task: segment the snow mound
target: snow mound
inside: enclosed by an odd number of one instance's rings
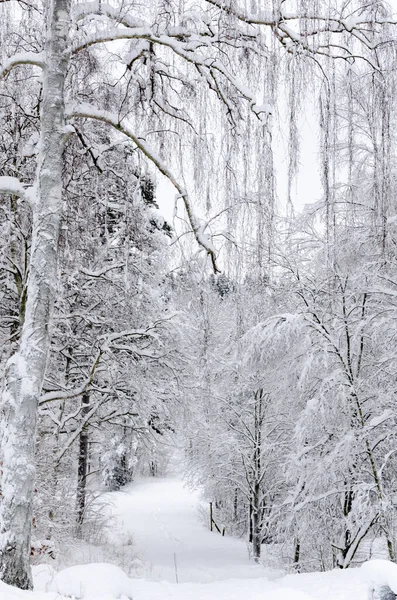
[[[377,559],[365,562],[361,567],[361,569],[364,573],[365,578],[370,586],[372,585],[372,588],[377,587],[388,586],[393,592],[397,594],[397,566],[396,564],[386,560]]]
[[[21,595],[24,593],[17,589],[7,585],[1,581],[0,582],[0,598],[3,600],[20,600],[26,597]]]
[[[289,588],[280,588],[273,591],[266,595],[267,600],[313,600],[313,598],[307,594],[301,591],[295,589]]]
[[[41,564],[32,566],[32,571],[34,587],[34,591],[43,591],[47,592],[50,588],[51,583],[53,582],[56,575],[56,571],[51,565],[45,564]]]
[[[62,600],[58,594],[45,594],[28,591],[21,590],[15,587],[10,586],[1,581],[0,582],[0,599],[3,600]]]
[[[129,600],[132,598],[131,587],[131,580],[120,568],[112,564],[100,563],[80,565],[65,569],[56,574],[48,584],[48,591],[55,592],[63,596],[79,599],[102,600]]]

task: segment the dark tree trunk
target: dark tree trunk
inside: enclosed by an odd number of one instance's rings
[[[299,538],[296,538],[295,542],[294,561],[294,567],[296,572],[300,572],[300,568],[299,564],[300,558],[300,542]]]
[[[81,528],[83,523],[86,504],[86,480],[88,472],[88,446],[89,442],[88,429],[88,424],[85,424],[82,429],[79,438],[78,472],[76,503],[76,513],[77,531],[78,535],[81,535]],[[85,392],[82,397],[82,407],[81,416],[83,420],[90,410],[89,403],[89,393]]]

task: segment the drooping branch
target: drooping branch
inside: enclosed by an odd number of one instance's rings
[[[326,24],[326,28],[322,29],[317,27],[316,31],[330,31],[334,33],[350,32],[361,27],[375,24],[380,26],[397,24],[397,19],[390,17],[383,17],[375,16],[371,13],[368,17],[362,16],[347,15],[346,17],[307,11],[305,12],[287,12],[280,10],[278,15],[270,11],[261,11],[255,14],[246,11],[242,8],[223,0],[204,0],[210,4],[248,24],[269,26],[271,27],[278,26],[281,22],[304,21]]]
[[[199,35],[192,36],[190,31],[178,30],[174,35],[168,31],[163,33],[155,33],[149,26],[137,27],[128,27],[108,29],[103,33],[95,34],[86,38],[80,43],[76,43],[73,47],[73,52],[76,53],[94,45],[120,40],[137,39],[142,39],[154,44],[167,47],[180,57],[198,69],[201,74],[204,70],[207,73],[206,77],[222,76],[236,91],[242,99],[248,103],[253,113],[261,120],[269,116],[270,110],[268,106],[259,105],[255,96],[249,89],[236,78],[216,56],[206,56],[196,51],[201,47],[211,48],[217,40]],[[225,103],[224,96],[216,85],[211,88],[216,92],[221,101]]]
[[[170,170],[155,152],[147,143],[145,139],[137,136],[129,127],[122,124],[116,115],[107,111],[103,111],[87,104],[81,104],[73,108],[69,113],[69,118],[86,118],[96,120],[109,125],[133,141],[139,149],[174,186],[183,202],[194,236],[197,242],[207,253],[210,256],[213,268],[215,273],[220,272],[217,263],[216,251],[211,241],[205,232],[205,226],[196,215],[193,209],[190,199],[186,190]]]
[[[372,13],[367,16],[364,7],[360,17],[353,13],[347,16],[305,12],[301,13],[292,12],[290,13],[280,10],[276,14],[269,11],[262,11],[254,14],[223,0],[206,0],[206,2],[226,13],[232,15],[238,20],[248,25],[263,26],[271,29],[275,36],[288,52],[295,52],[299,48],[310,55],[322,55],[334,58],[345,59],[362,59],[374,66],[365,56],[353,53],[349,47],[329,40],[325,43],[315,46],[308,42],[318,38],[322,34],[329,34],[339,36],[348,33],[359,42],[368,50],[372,51],[376,49],[377,45],[373,45],[368,38],[367,32],[369,27],[377,26],[381,28],[387,25],[397,25],[397,19],[390,17],[375,17]],[[305,27],[299,28],[301,23],[305,23]],[[298,24],[298,29],[293,28]],[[336,54],[332,51],[341,52]]]

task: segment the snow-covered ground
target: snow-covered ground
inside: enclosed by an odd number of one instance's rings
[[[35,592],[22,592],[6,586],[0,582],[0,600],[60,600],[64,598],[99,600],[133,599],[140,600],[368,600],[368,583],[371,579],[382,584],[387,577],[397,589],[397,566],[374,560],[370,568],[286,576],[253,564],[248,558],[246,544],[242,541],[212,533],[204,526],[198,512],[200,504],[198,494],[185,488],[180,480],[175,477],[160,479],[146,479],[136,482],[121,492],[107,495],[108,522],[107,535],[113,547],[133,543],[134,550],[142,559],[142,578],[128,577],[118,566],[100,563],[74,566],[57,573],[45,565],[34,568]],[[124,565],[125,571],[134,572],[134,568],[129,569]]]
[[[244,542],[209,531],[203,524],[198,511],[201,504],[198,493],[188,490],[177,477],[159,479],[147,478],[133,484],[124,491],[111,495],[112,505],[109,509],[112,514],[110,540],[114,545],[117,538],[132,539],[137,552],[146,565],[143,574],[146,578],[159,581],[164,580],[174,583],[178,579],[179,583],[192,582],[206,582],[231,578],[231,573],[234,578],[256,578],[266,576],[266,571],[249,560],[247,547]]]

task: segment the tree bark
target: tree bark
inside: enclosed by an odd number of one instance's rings
[[[262,448],[263,405],[263,390],[261,389],[255,392],[254,419],[254,441],[253,466],[252,499],[251,498],[252,509],[251,513],[252,531],[252,551],[255,562],[259,562],[261,553],[262,533],[262,521],[260,512],[261,500],[261,480],[262,462],[261,458]]]
[[[86,502],[86,481],[88,470],[88,445],[89,441],[88,434],[88,424],[85,424],[81,431],[79,441],[78,472],[77,490],[76,499],[76,510],[77,516],[76,520],[77,524],[77,533],[80,538],[81,536],[81,530],[84,518]],[[85,392],[82,397],[82,407],[81,416],[83,420],[90,410],[89,401],[89,393]]]
[[[295,571],[299,573],[300,572],[300,568],[299,564],[300,560],[300,539],[296,537],[295,541],[294,560],[294,567]]]
[[[251,519],[252,519],[252,547],[253,557],[255,562],[259,562],[261,554],[261,525],[259,516],[258,505],[258,495],[255,491],[254,496]]]
[[[41,120],[40,154],[36,176],[37,195],[33,215],[33,229],[27,293],[26,311],[18,351],[7,361],[2,396],[2,420],[1,443],[2,473],[2,494],[0,508],[0,578],[7,583],[23,589],[32,589],[32,579],[29,561],[31,540],[32,506],[35,476],[35,451],[37,410],[44,377],[50,340],[50,324],[55,293],[59,231],[62,212],[62,158],[65,138],[64,85],[69,58],[70,0],[49,0],[47,21],[46,58],[43,76],[43,94]]]

